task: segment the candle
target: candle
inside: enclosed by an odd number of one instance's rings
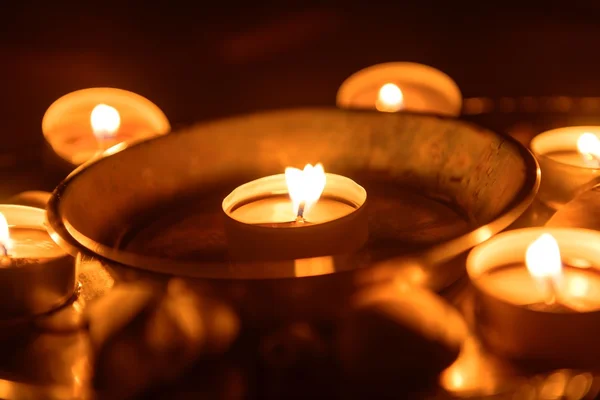
[[[294,221],[297,217],[293,210],[292,203],[288,194],[283,195],[276,195],[244,204],[232,211],[231,215],[239,221],[258,224],[283,223]],[[311,223],[321,223],[340,218],[354,211],[356,207],[338,200],[327,198],[322,198],[305,213],[305,219]]]
[[[235,259],[248,260],[269,260],[317,257],[354,251],[365,243],[367,236],[366,214],[364,210],[366,191],[360,186],[348,178],[338,175],[325,173],[321,164],[314,166],[307,164],[303,170],[287,167],[285,174],[269,176],[250,182],[238,187],[225,198],[222,205],[225,216],[225,226],[230,252]]]
[[[46,139],[50,146],[57,155],[72,166],[78,165],[100,154],[105,150],[119,143],[132,143],[169,132],[170,125],[164,113],[154,104],[147,99],[134,93],[123,90],[111,88],[92,88],[72,92],[56,100],[47,110],[42,121],[42,130]]]
[[[542,362],[558,366],[573,367],[585,367],[595,364],[600,356],[596,343],[600,330],[600,245],[600,233],[582,229],[556,228],[529,228],[507,232],[496,236],[473,250],[467,260],[467,269],[477,295],[478,329],[483,341],[493,350],[508,358],[531,362]]]
[[[0,318],[12,318],[28,316],[47,312],[61,305],[73,295],[75,288],[75,266],[72,258],[62,251],[52,240],[44,228],[45,210],[28,207],[9,205],[0,205]]]
[[[1,260],[0,265],[3,267],[12,267],[34,263],[48,259],[52,259],[64,255],[64,253],[50,238],[46,231],[41,228],[20,227],[16,226],[9,227],[7,220],[1,212],[0,215],[0,254]]]
[[[434,68],[421,64],[405,62],[395,62],[375,65],[360,71],[347,78],[340,87],[337,94],[337,105],[342,108],[375,109],[384,112],[394,112],[403,110],[455,116],[460,114],[462,103],[462,96],[457,85],[449,76]]]
[[[540,165],[542,178],[539,193],[540,200],[554,209],[558,209],[571,200],[579,193],[594,183],[600,174],[600,141],[598,137],[600,133],[600,126],[580,126],[555,129],[548,131],[536,136],[531,143],[531,148]]]

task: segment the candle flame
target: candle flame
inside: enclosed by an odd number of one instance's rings
[[[113,137],[119,128],[121,120],[119,112],[115,108],[105,104],[98,104],[92,111],[90,121],[91,119],[91,125],[95,136],[100,139]]]
[[[562,273],[562,264],[559,246],[556,240],[552,235],[545,233],[529,245],[526,251],[526,265],[529,272],[533,277],[541,279],[555,279],[560,277]]]
[[[402,109],[404,97],[402,92],[398,86],[392,83],[385,83],[380,89],[378,93],[378,98],[376,103],[376,107],[378,111],[390,112],[394,112]]]
[[[11,247],[11,242],[8,222],[7,221],[5,217],[1,212],[0,215],[0,246],[4,247],[4,253],[6,253]]]
[[[583,157],[588,161],[600,160],[600,139],[596,135],[592,133],[587,132],[582,134],[579,138],[577,142],[577,146],[578,150]]]
[[[319,163],[314,166],[307,164],[303,170],[291,167],[286,168],[285,173],[285,177],[288,190],[293,206],[294,215],[299,215],[300,208],[303,207],[302,212],[306,213],[314,203],[318,201],[326,185],[326,176],[322,165]]]

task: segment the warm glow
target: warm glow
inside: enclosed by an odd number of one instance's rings
[[[314,167],[308,163],[303,170],[290,167],[286,168],[285,173],[285,177],[288,190],[293,206],[294,215],[297,215],[301,204],[304,208],[304,212],[307,212],[312,205],[319,199],[325,187],[326,181],[326,176],[322,165],[317,163]]]
[[[399,87],[392,83],[387,83],[381,87],[378,93],[378,98],[376,103],[376,107],[378,111],[392,112],[397,111],[401,109],[403,105],[403,94]]]
[[[589,133],[583,133],[579,138],[577,142],[577,147],[579,152],[588,160],[600,159],[600,140],[595,134]]]
[[[560,252],[558,244],[552,235],[546,233],[542,235],[532,243],[529,246],[526,251],[526,265],[528,270],[533,277],[544,279],[553,278],[557,278],[561,275],[562,269],[562,264]]]
[[[115,135],[120,126],[121,119],[118,111],[113,107],[103,104],[99,104],[92,110],[91,117],[91,125],[95,136],[99,138],[109,138]]]
[[[579,297],[584,298],[589,292],[589,280],[584,276],[576,275],[571,277],[568,281],[567,288],[568,293],[575,297]]]
[[[11,246],[11,243],[9,231],[9,226],[7,221],[5,217],[1,212],[0,214],[0,244],[5,248],[3,249],[9,250]]]

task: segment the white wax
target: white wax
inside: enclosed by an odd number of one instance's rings
[[[238,208],[231,213],[232,217],[241,222],[249,224],[257,224],[282,223],[295,221],[296,217],[294,213],[293,206],[290,199],[284,196],[275,196],[248,203]],[[315,224],[331,221],[342,217],[349,214],[356,209],[352,206],[330,198],[321,198],[304,213],[304,219],[308,222]]]
[[[509,303],[520,305],[527,305],[546,302],[547,295],[542,285],[532,277],[524,264],[495,269],[482,275],[477,282],[481,289],[494,297]],[[564,267],[562,278],[557,282],[556,291],[557,302],[576,311],[590,311],[600,309],[600,274],[593,269],[585,268]]]
[[[127,142],[132,142],[152,136],[152,131],[147,127],[141,125],[131,124],[123,124],[113,136],[109,138],[102,138],[98,139],[94,134],[88,122],[84,123],[74,124],[60,128],[62,130],[54,135],[53,148],[61,157],[67,159],[74,164],[80,164],[103,152],[105,150],[120,143]]]
[[[22,259],[48,259],[60,257],[65,255],[62,249],[53,242],[47,232],[42,229],[19,227],[10,227],[10,246],[7,248],[8,252],[8,256],[11,260]]]
[[[579,167],[592,168],[596,168],[600,167],[600,166],[597,160],[587,158],[581,154],[576,150],[571,151],[561,151],[553,152],[545,154],[547,157],[559,162],[566,164]]]

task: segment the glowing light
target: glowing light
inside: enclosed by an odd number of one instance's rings
[[[304,213],[308,211],[312,205],[318,201],[326,185],[326,177],[322,164],[317,164],[314,166],[307,164],[303,170],[290,167],[286,168],[285,173],[286,182],[289,194],[292,201],[294,215],[302,217]]]
[[[378,93],[378,98],[376,104],[377,110],[387,112],[394,112],[399,110],[403,107],[403,103],[404,97],[402,92],[398,86],[392,83],[385,83],[380,89]]]
[[[119,112],[113,107],[103,104],[98,104],[92,111],[90,119],[93,132],[96,137],[100,139],[114,137],[120,126],[121,120]]]
[[[593,162],[597,164],[600,159],[600,140],[595,134],[589,133],[584,133],[578,138],[577,145],[578,150],[584,159],[589,162]]]

